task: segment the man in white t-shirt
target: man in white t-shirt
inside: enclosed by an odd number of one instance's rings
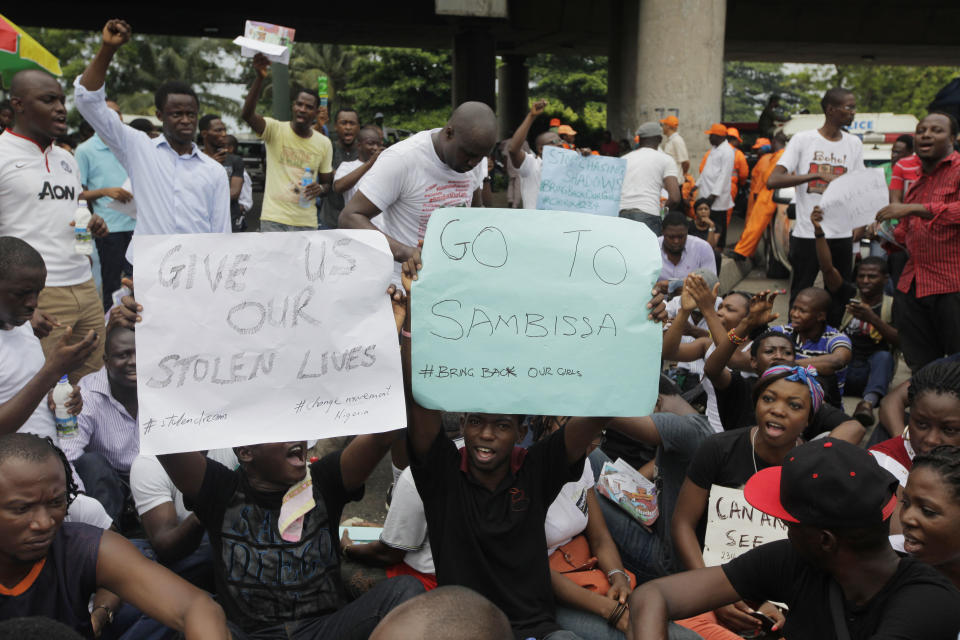
[[[710,207],[710,216],[719,234],[719,249],[723,249],[726,243],[727,211],[734,206],[731,191],[731,181],[734,170],[735,153],[733,147],[727,143],[727,129],[722,123],[715,123],[703,133],[708,135],[712,147],[702,171],[696,183],[700,197],[708,200]]]
[[[69,326],[75,342],[91,330],[100,332],[103,328],[102,306],[93,279],[89,257],[76,253],[73,223],[82,190],[78,165],[71,154],[54,144],[56,137],[66,134],[66,112],[63,89],[53,77],[43,71],[27,70],[16,74],[11,84],[11,102],[16,114],[15,125],[0,134],[0,236],[14,236],[27,242],[42,255],[46,268],[46,286],[37,305],[39,312],[32,322],[42,338],[43,351],[49,355]],[[90,352],[88,361],[71,376],[73,381],[102,367],[102,342],[98,341]],[[100,216],[93,214],[87,228],[98,237],[106,235],[107,227]]]
[[[542,164],[542,151],[545,146],[563,147],[563,142],[558,134],[551,129],[538,135],[535,141],[534,147],[535,153],[528,152],[523,149],[532,124],[544,111],[547,104],[546,100],[536,100],[523,121],[514,133],[509,142],[507,149],[509,160],[515,168],[520,185],[522,208],[529,209],[536,209],[541,178]]]
[[[342,203],[348,203],[357,190],[357,185],[361,179],[373,166],[383,149],[382,132],[376,125],[366,125],[359,130],[357,137],[357,159],[343,161],[335,170],[333,188],[334,192],[342,194]]]
[[[59,339],[54,348],[45,356],[29,322],[37,306],[39,296],[44,287],[46,272],[43,259],[35,249],[18,237],[0,237],[0,433],[28,432],[47,437],[58,443],[56,423],[47,403],[47,395],[61,377],[81,367],[100,340],[92,330],[79,343],[67,344],[72,332],[68,329]],[[75,395],[68,404],[72,411],[78,414],[82,406],[75,388]],[[99,299],[94,299],[93,304],[99,309]]]
[[[796,221],[790,236],[789,259],[792,267],[791,302],[799,291],[812,286],[819,270],[814,229],[810,219],[813,208],[819,204],[823,192],[832,180],[848,172],[864,169],[862,141],[843,130],[852,123],[856,112],[856,98],[849,89],[834,88],[827,91],[820,102],[826,118],[824,124],[820,129],[800,132],[792,137],[767,182],[768,189],[796,186]],[[845,278],[850,278],[852,266],[852,228],[839,234],[826,235],[834,264]]]
[[[411,257],[419,240],[423,238],[431,213],[438,208],[481,206],[481,191],[486,161],[496,142],[497,125],[494,111],[482,102],[466,102],[455,109],[445,127],[419,133],[386,149],[369,172],[359,182],[356,193],[340,213],[339,224],[340,228],[377,229],[370,220],[382,213],[381,230],[387,239],[395,261],[395,283],[400,282],[400,264]]]
[[[675,160],[677,169],[678,179],[682,180],[684,175],[689,172],[689,155],[685,142],[678,132],[679,122],[677,116],[672,115],[660,120],[663,130],[664,138],[660,146],[660,150],[669,155]]]
[[[656,122],[648,122],[641,125],[637,131],[638,147],[623,157],[626,161],[626,168],[622,186],[620,204],[620,216],[644,223],[657,235],[661,235],[661,192],[665,189],[668,195],[666,206],[669,210],[680,203],[681,196],[675,160],[667,154],[658,150],[662,137],[661,125]]]

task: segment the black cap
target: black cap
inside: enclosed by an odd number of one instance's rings
[[[788,522],[807,524],[827,528],[844,528],[867,527],[880,524],[891,516],[897,503],[896,492],[899,482],[894,476],[878,465],[873,456],[865,450],[847,442],[833,438],[823,438],[806,443],[792,450],[787,456],[782,466],[763,469],[750,478],[744,489],[746,500],[757,509]]]

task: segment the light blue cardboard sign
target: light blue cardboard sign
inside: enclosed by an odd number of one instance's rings
[[[625,219],[566,212],[502,209],[444,208],[433,212],[424,239],[422,271],[412,290],[412,368],[414,397],[422,407],[452,411],[588,416],[642,416],[651,413],[658,393],[662,329],[649,319],[646,306],[662,266],[656,238],[646,225]]]
[[[601,156],[583,156],[576,151],[547,146],[543,148],[543,162],[540,188],[536,208],[541,210],[576,211],[611,216],[618,216],[622,184],[626,167],[626,159]]]

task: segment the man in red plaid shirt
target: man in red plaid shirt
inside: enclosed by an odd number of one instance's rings
[[[920,121],[916,129],[915,150],[922,163],[922,173],[905,194],[902,203],[891,203],[877,213],[877,221],[900,219],[894,233],[895,240],[907,247],[910,257],[900,277],[895,298],[894,316],[900,335],[901,347],[908,365],[915,371],[926,364],[945,355],[960,352],[960,154],[953,149],[958,133],[958,123],[951,115],[934,111]]]

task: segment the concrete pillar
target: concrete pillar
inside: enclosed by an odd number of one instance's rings
[[[481,101],[496,109],[496,73],[495,40],[488,30],[477,28],[470,28],[455,34],[453,50],[452,105],[454,107],[468,101]]]
[[[710,147],[706,136],[702,132],[721,118],[724,63],[724,47],[726,0],[625,0],[613,14],[613,19],[608,81],[608,127],[617,138],[627,137],[632,140],[634,130],[644,122],[676,114],[680,122],[680,131],[690,152],[691,172],[695,175],[701,156]]]
[[[272,83],[272,114],[275,119],[282,121],[290,120],[291,114],[291,109],[289,75],[289,66],[279,63],[273,63],[270,68]]]
[[[529,70],[525,63],[526,56],[520,55],[504,55],[501,59],[502,63],[497,72],[498,87],[497,104],[497,111],[499,135],[500,139],[510,137],[516,128],[523,120],[529,109],[528,96]]]

